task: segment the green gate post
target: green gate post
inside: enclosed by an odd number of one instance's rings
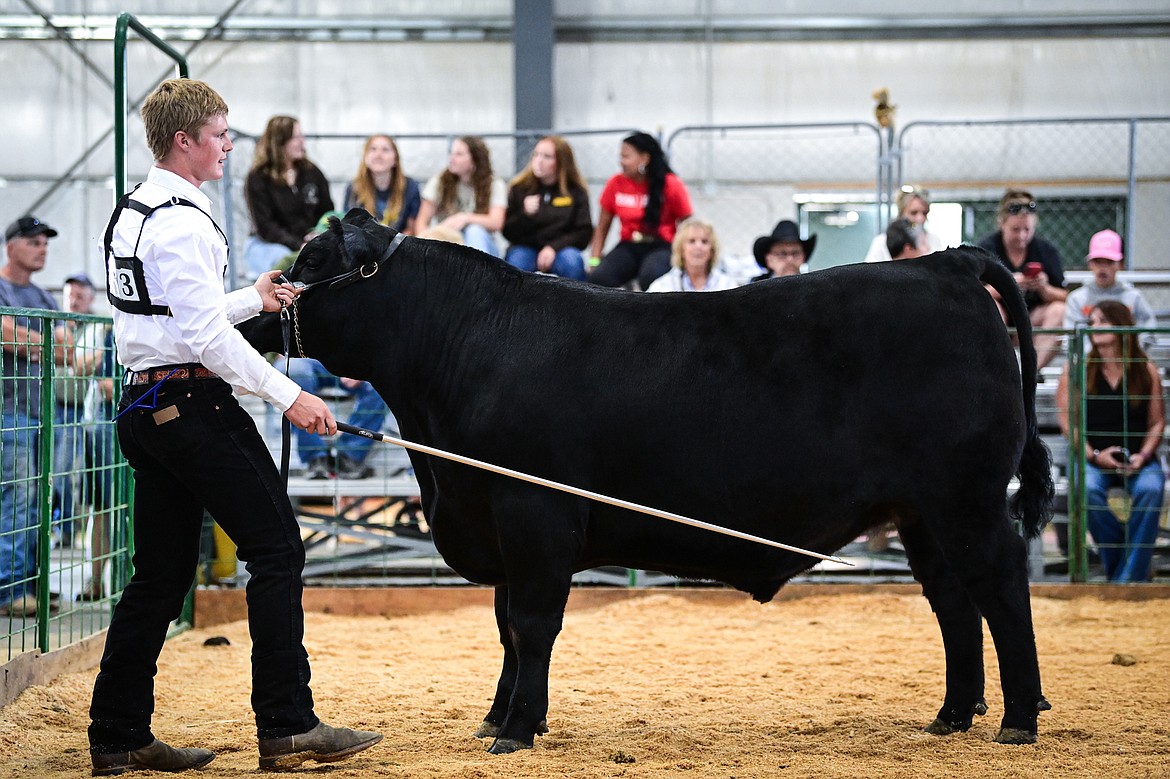
[[[180,77],[188,78],[188,65],[185,57],[143,25],[131,14],[125,11],[117,19],[114,42],[115,49],[114,58],[115,77],[114,86],[115,180],[115,202],[125,194],[127,185],[126,158],[127,154],[126,117],[129,109],[126,96],[127,82],[126,47],[129,29],[133,29],[153,45],[172,59],[178,65]]]
[[[117,19],[114,41],[114,62],[115,76],[114,80],[115,188],[115,201],[120,199],[127,190],[126,158],[127,154],[126,120],[129,109],[127,102],[127,75],[126,46],[130,28],[135,31],[176,63],[181,79],[190,77],[186,58],[128,12],[123,12]],[[127,479],[118,494],[127,498],[127,514],[130,520],[127,524],[127,554],[133,549],[133,529],[132,488]],[[131,561],[123,569],[120,565],[112,571],[112,575],[127,580],[134,570]],[[189,615],[192,610],[192,600],[189,594],[183,615]]]
[[[55,404],[54,387],[55,321],[42,313],[42,342],[40,346],[40,394],[39,425],[37,454],[38,458],[37,501],[38,510],[37,583],[36,591],[37,609],[37,643],[42,654],[49,651],[51,525],[52,519],[52,479],[54,435],[53,430]]]
[[[1086,408],[1085,387],[1085,333],[1083,325],[1078,324],[1069,340],[1068,375],[1069,452],[1068,457],[1069,482],[1068,493],[1068,533],[1069,577],[1072,582],[1086,582],[1088,577],[1088,566],[1086,542],[1085,481],[1085,424]]]

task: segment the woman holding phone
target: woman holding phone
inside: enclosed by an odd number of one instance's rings
[[[1024,294],[1033,328],[1056,329],[1062,326],[1064,315],[1064,302],[1067,296],[1062,261],[1059,251],[1053,244],[1035,234],[1038,223],[1037,202],[1028,191],[1008,189],[1001,199],[997,213],[997,231],[983,238],[977,245],[992,252],[1011,271]],[[1043,368],[1056,356],[1059,339],[1058,333],[1036,333],[1034,339],[1039,368]],[[998,295],[988,288],[998,304]],[[1001,316],[1007,317],[1000,304]]]
[[[1109,327],[1134,327],[1134,316],[1122,302],[1110,300],[1097,303],[1088,316],[1091,346],[1085,365],[1085,417],[1084,421],[1085,497],[1088,530],[1096,543],[1107,580],[1114,582],[1149,581],[1153,546],[1158,534],[1165,477],[1158,452],[1165,424],[1162,385],[1158,370],[1141,347],[1137,334],[1110,332]],[[1062,433],[1069,434],[1069,366],[1065,366],[1055,396]],[[1115,487],[1126,489],[1132,500],[1129,520],[1123,524],[1108,505],[1108,489]]]

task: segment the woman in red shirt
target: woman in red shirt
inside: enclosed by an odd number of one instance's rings
[[[608,181],[600,197],[600,214],[591,247],[592,264],[598,261],[615,214],[620,222],[620,242],[604,256],[590,274],[590,281],[601,286],[618,287],[637,277],[640,288],[644,290],[655,280],[670,270],[671,244],[678,224],[693,214],[687,189],[672,171],[658,142],[649,134],[637,132],[622,141],[620,160],[621,172]]]

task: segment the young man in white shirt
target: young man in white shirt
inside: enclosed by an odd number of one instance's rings
[[[290,303],[297,293],[290,285],[275,284],[276,272],[263,273],[254,286],[224,294],[227,240],[210,215],[211,202],[198,187],[222,177],[224,160],[231,147],[223,98],[203,82],[177,78],[162,83],[140,109],[155,162],[144,184],[116,210],[106,235],[107,273],[119,360],[128,369],[117,421],[119,443],[135,475],[134,522],[135,572],[114,612],[92,699],[89,737],[94,776],[140,769],[178,771],[205,766],[215,754],[200,748],[175,749],[156,739],[151,732],[154,667],[171,621],[177,617],[194,578],[203,513],[206,508],[235,543],[251,575],[247,587],[253,670],[252,705],[256,715],[261,769],[290,769],[307,760],[336,761],[376,744],[381,734],[327,726],[314,715],[308,658],[303,645],[302,572],[305,556],[297,521],[274,464],[248,413],[237,403],[231,388],[257,394],[281,410],[300,429],[334,435],[337,425],[325,404],[271,367],[233,327],[234,323]]]

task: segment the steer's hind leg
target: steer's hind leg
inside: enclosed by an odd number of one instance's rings
[[[937,618],[942,636],[946,663],[946,690],[944,702],[935,719],[926,728],[927,732],[942,735],[970,729],[974,715],[986,714],[982,622],[980,613],[959,581],[929,529],[920,521],[899,522],[899,532],[913,573]]]
[[[1004,716],[996,740],[1002,743],[1034,743],[1037,737],[1037,717],[1039,710],[1050,708],[1042,693],[1030,604],[1025,542],[1012,528],[1001,502],[995,523],[981,531],[980,539],[959,539],[953,550],[957,572],[987,623],[995,645],[1004,699]]]
[[[515,687],[517,670],[517,653],[507,624],[508,604],[508,585],[497,585],[494,591],[494,608],[499,637],[503,650],[503,661],[501,673],[491,708],[474,735],[477,738],[497,736],[505,720],[509,704]]]

